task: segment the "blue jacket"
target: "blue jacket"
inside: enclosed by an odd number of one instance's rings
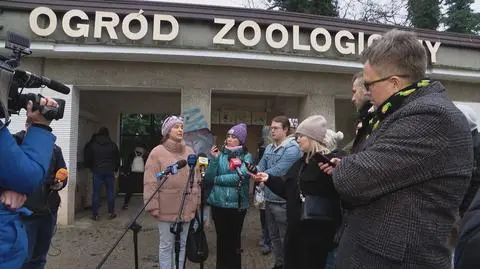
[[[241,183],[240,192],[240,209],[247,209],[249,206],[249,178],[245,164],[245,162],[252,163],[252,158],[251,154],[242,150],[231,151],[225,148],[224,148],[218,157],[211,160],[206,171],[205,180],[207,185],[211,184],[213,187],[207,200],[208,204],[216,207],[227,208],[239,208],[238,199],[239,194],[238,189],[238,185],[240,178],[236,171],[229,171],[229,156],[234,156],[240,158],[243,162],[241,169],[243,177],[244,178]]]
[[[273,176],[281,176],[285,175],[291,166],[298,160],[302,157],[302,154],[297,143],[293,137],[288,137],[278,146],[276,147],[272,144],[268,145],[257,167],[258,172],[265,172]],[[287,203],[284,199],[275,194],[267,187],[265,187],[265,200],[269,202],[280,203]]]
[[[27,133],[22,145],[19,146],[7,128],[0,128],[0,139],[2,146],[0,150],[0,188],[12,190],[21,193],[29,194],[39,187],[42,183],[48,170],[53,150],[55,137],[51,132],[38,127],[32,126]],[[27,256],[27,238],[19,213],[8,209],[2,204],[0,204],[0,236],[2,243],[0,246],[0,268],[20,268]]]

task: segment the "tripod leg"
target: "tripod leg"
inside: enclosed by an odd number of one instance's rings
[[[134,247],[134,251],[135,265],[135,269],[136,269],[140,268],[138,266],[138,232],[136,232],[134,231],[133,235]]]

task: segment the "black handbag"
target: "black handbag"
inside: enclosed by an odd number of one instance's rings
[[[190,223],[189,229],[187,237],[186,248],[186,255],[189,260],[194,263],[198,263],[205,262],[208,257],[209,252],[207,240],[203,227],[200,224],[200,218],[197,210],[197,212],[194,219]]]
[[[301,202],[301,209],[300,220],[303,221],[315,220],[318,221],[334,221],[335,212],[334,207],[332,203],[329,199],[322,196],[314,195],[304,195],[301,188],[300,179],[302,174],[305,167],[305,163],[301,167],[297,177],[297,180],[299,195]]]

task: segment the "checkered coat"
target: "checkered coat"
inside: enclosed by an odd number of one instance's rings
[[[353,206],[347,217],[348,225],[340,242],[337,258],[338,269],[392,269],[403,268],[421,269],[425,268],[438,269],[451,268],[452,249],[448,247],[447,242],[461,202],[466,191],[472,172],[473,159],[471,134],[465,117],[447,97],[444,87],[438,82],[432,82],[429,86],[419,89],[404,101],[403,106],[387,117],[363,145],[361,151],[343,158],[340,165],[334,170],[333,178],[335,186],[342,199]]]

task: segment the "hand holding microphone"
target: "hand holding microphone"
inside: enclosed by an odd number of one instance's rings
[[[59,169],[58,169],[55,176],[55,180],[53,184],[52,184],[50,188],[53,190],[57,191],[64,187],[64,182],[67,180],[68,176],[68,170],[65,168],[61,168]]]

